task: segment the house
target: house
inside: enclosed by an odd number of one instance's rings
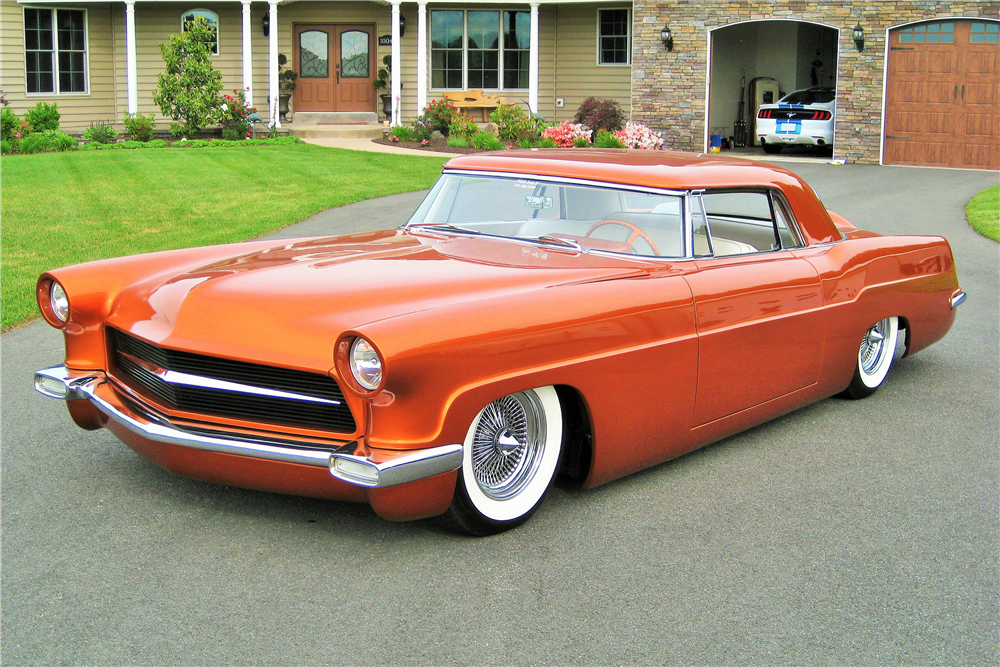
[[[837,88],[835,155],[853,162],[1000,169],[1000,0],[891,0],[769,0],[765,1],[691,0],[573,2],[512,0],[502,2],[281,0],[217,0],[213,2],[162,0],[91,1],[0,0],[0,84],[12,108],[20,114],[39,100],[59,103],[64,130],[80,132],[95,120],[121,121],[123,111],[158,112],[151,98],[162,63],[158,46],[198,15],[218,29],[213,61],[228,88],[251,88],[253,103],[267,118],[274,114],[279,54],[285,54],[300,77],[291,105],[294,112],[377,113],[382,107],[371,85],[383,57],[389,54],[394,64],[391,95],[397,121],[411,121],[427,102],[455,89],[497,90],[551,120],[570,119],[583,98],[593,95],[617,99],[632,118],[662,131],[668,148],[706,151],[711,133],[733,134],[743,95],[745,119],[752,129],[756,100],[749,100],[749,81],[773,78],[781,93],[817,85]]]

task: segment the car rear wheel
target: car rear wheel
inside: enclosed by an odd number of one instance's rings
[[[459,474],[455,496],[446,518],[454,526],[474,535],[490,535],[515,527],[527,520],[540,504],[555,475],[560,459],[563,428],[560,403],[554,387],[548,386],[508,395],[494,401],[481,410],[470,426],[464,444],[464,459]]]
[[[898,334],[898,318],[890,317],[875,323],[865,333],[860,344],[854,376],[850,384],[844,393],[848,398],[858,399],[870,396],[884,383],[892,363],[895,352]]]
[[[780,153],[783,147],[781,144],[778,144],[762,142],[761,146],[764,152],[768,154],[775,154]]]

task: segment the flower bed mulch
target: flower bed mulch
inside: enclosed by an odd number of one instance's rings
[[[401,141],[397,142],[384,138],[377,138],[372,140],[375,143],[391,146],[395,146],[403,148],[412,149],[416,152],[426,151],[441,152],[459,154],[465,154],[483,152],[482,150],[472,146],[462,147],[449,147],[447,144],[448,139],[432,139],[428,145],[423,145],[418,141]]]

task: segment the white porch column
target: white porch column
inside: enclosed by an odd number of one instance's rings
[[[426,0],[418,2],[418,34],[417,57],[417,114],[422,113],[427,104],[427,46],[426,35],[427,29],[426,20],[427,16],[426,7]]]
[[[128,112],[133,114],[137,113],[137,77],[135,23],[134,0],[125,0],[126,14],[126,42],[127,108]]]
[[[268,102],[270,118],[268,126],[281,127],[278,110],[278,97],[279,93],[278,80],[278,33],[277,10],[278,0],[268,0],[269,8],[269,94]]]
[[[538,113],[539,61],[539,46],[538,3],[531,3],[530,8],[530,34],[529,57],[529,90],[528,101],[529,107],[532,113]]]
[[[252,59],[251,36],[251,13],[250,0],[242,0],[242,59],[243,87],[246,92],[247,102],[249,107],[253,107],[252,82]]]
[[[391,91],[391,126],[400,125],[400,120],[401,63],[400,40],[400,0],[392,0],[391,11]]]

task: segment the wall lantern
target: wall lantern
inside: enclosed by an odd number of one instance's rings
[[[270,22],[269,13],[264,13],[262,21],[262,27],[264,37],[269,37],[270,27]]]
[[[406,20],[404,15],[400,14],[399,19],[399,33],[401,38],[405,34]]]
[[[672,34],[668,26],[663,26],[665,27],[661,30],[660,37],[662,42],[666,48],[669,53],[673,50],[673,39]]]
[[[860,23],[857,23],[852,32],[853,39],[855,43],[857,51],[861,53],[864,49],[864,31]]]

